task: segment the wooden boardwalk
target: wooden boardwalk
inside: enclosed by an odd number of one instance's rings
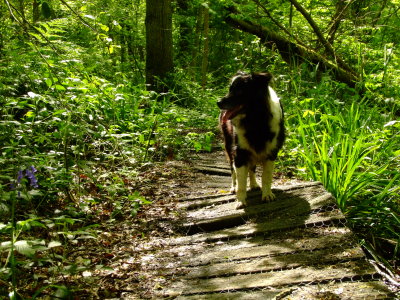
[[[183,234],[163,242],[164,249],[159,256],[174,257],[174,263],[163,267],[161,273],[171,284],[157,292],[159,296],[182,299],[394,299],[374,268],[367,260],[354,235],[346,226],[346,221],[342,213],[338,210],[330,193],[326,192],[321,184],[314,182],[293,182],[275,186],[276,200],[268,204],[260,202],[260,194],[256,192],[249,195],[251,205],[247,209],[235,210],[235,196],[221,191],[229,188],[230,180],[227,166],[206,157],[196,163],[198,170],[207,174],[209,186],[220,192],[180,200],[179,206],[187,211],[187,219],[183,225]]]

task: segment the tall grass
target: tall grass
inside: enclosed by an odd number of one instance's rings
[[[365,243],[369,243],[367,249],[373,249],[378,253],[384,253],[387,258],[396,260],[399,253],[400,237],[399,198],[400,184],[400,176],[398,172],[400,165],[400,122],[394,120],[394,115],[390,113],[383,114],[373,104],[359,100],[349,104],[343,103],[325,94],[316,93],[312,97],[299,101],[293,101],[288,116],[288,126],[291,132],[286,147],[290,151],[289,155],[293,158],[305,177],[322,182],[326,189],[334,195],[339,206],[348,218],[351,224],[358,229]]]

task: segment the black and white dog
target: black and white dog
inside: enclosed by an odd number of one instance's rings
[[[230,163],[232,175],[232,185],[231,192],[236,192],[238,202],[237,209],[246,206],[247,186],[247,177],[249,176],[251,189],[260,189],[255,177],[256,164],[262,164],[263,168],[262,177],[262,201],[272,201],[275,197],[271,190],[272,178],[274,163],[285,139],[285,135],[282,106],[276,93],[269,85],[272,78],[271,73],[256,73],[250,74],[239,72],[231,81],[228,94],[217,103],[221,111],[219,119],[224,138],[226,152]]]

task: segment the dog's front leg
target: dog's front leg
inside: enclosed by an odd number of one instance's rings
[[[273,194],[271,189],[272,181],[274,166],[274,161],[270,160],[266,160],[263,164],[262,183],[262,200],[268,202],[274,200],[275,198],[274,194]]]
[[[246,206],[247,188],[247,183],[248,167],[249,166],[245,165],[237,168],[236,169],[237,191],[236,192],[238,203],[236,207],[238,209],[242,208]]]
[[[253,190],[259,190],[260,188],[256,180],[256,176],[255,172],[256,170],[256,166],[253,166],[249,168],[249,173],[250,185],[250,189]]]

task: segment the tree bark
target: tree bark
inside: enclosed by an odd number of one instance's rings
[[[172,15],[171,0],[146,0],[146,71],[146,83],[149,90],[154,90],[160,92],[165,92],[167,88],[163,82],[166,78],[167,74],[173,71],[172,37]]]

